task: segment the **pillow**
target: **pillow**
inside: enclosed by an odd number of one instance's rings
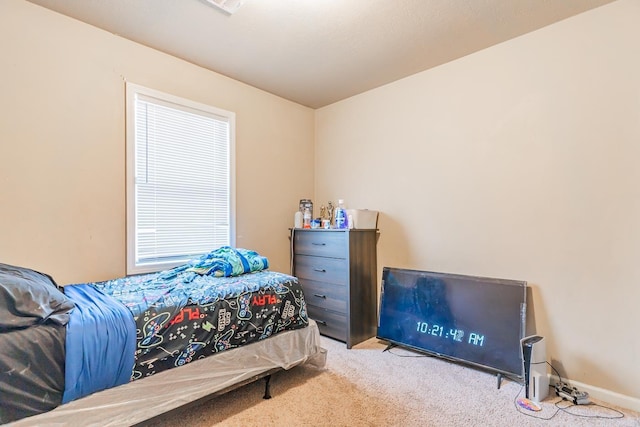
[[[50,276],[29,269],[0,263],[0,330],[23,328],[50,321],[65,326],[69,319],[69,313],[74,307],[74,303],[61,292]]]

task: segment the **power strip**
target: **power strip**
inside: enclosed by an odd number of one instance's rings
[[[589,394],[586,392],[579,391],[576,387],[571,387],[563,382],[557,382],[555,386],[556,395],[561,397],[566,400],[570,401],[577,405],[585,405],[590,403]]]

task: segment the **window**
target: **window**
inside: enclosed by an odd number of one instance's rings
[[[234,156],[235,114],[226,111],[128,83],[126,87],[127,107],[127,274],[134,274],[160,270],[174,266],[224,245],[235,245],[234,218]]]

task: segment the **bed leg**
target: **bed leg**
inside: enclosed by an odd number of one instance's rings
[[[265,393],[263,397],[263,399],[269,399],[271,398],[270,389],[270,385],[271,375],[267,375],[265,378]]]

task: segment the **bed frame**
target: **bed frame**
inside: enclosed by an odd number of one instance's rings
[[[157,422],[161,421],[163,417],[172,412],[178,410],[183,410],[190,407],[195,407],[201,404],[212,400],[217,397],[259,380],[264,379],[265,381],[265,391],[262,399],[269,399],[272,397],[270,391],[270,383],[271,375],[284,370],[281,368],[274,368],[270,370],[238,383],[221,390],[208,395],[173,409],[165,413],[159,414],[139,423],[133,425],[133,427],[151,427],[157,425]]]
[[[321,347],[319,331],[316,323],[311,319],[309,326],[301,329],[286,331],[246,346],[232,349],[192,362],[177,369],[171,369],[143,379],[105,390],[60,406],[48,412],[14,421],[7,426],[64,425],[127,426],[150,426],[164,414],[185,405],[196,405],[247,384],[261,379],[265,380],[265,398],[270,398],[270,376],[274,373],[305,364],[322,369],[326,362],[326,350]]]

